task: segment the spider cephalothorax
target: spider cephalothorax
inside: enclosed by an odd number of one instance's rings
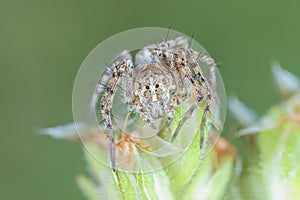
[[[115,143],[111,117],[111,111],[114,97],[119,84],[124,90],[124,94],[125,102],[128,107],[128,111],[138,113],[145,122],[155,128],[152,123],[156,120],[162,118],[166,119],[168,125],[173,118],[175,108],[181,103],[187,101],[192,101],[191,106],[182,118],[172,136],[171,141],[174,141],[179,131],[183,125],[202,101],[204,106],[201,125],[201,132],[203,130],[210,107],[215,86],[215,63],[207,54],[195,51],[189,47],[188,39],[184,37],[180,37],[155,45],[149,45],[140,50],[135,56],[135,63],[133,64],[130,53],[125,50],[120,55],[108,69],[101,79],[100,84],[105,86],[104,92],[100,100],[100,107],[103,119],[110,143],[110,151],[111,165],[114,171],[116,167],[115,154]],[[197,61],[201,61],[209,65],[212,79],[210,84],[206,79]]]
[[[165,117],[165,114],[168,113],[170,104],[170,97],[175,90],[176,87],[173,79],[168,70],[160,66],[160,64],[149,64],[139,69],[134,80],[134,84],[133,88],[134,94],[137,98],[139,102],[140,106],[146,108],[143,112],[144,115],[147,115],[146,119],[156,119]],[[133,109],[137,109],[134,106]]]

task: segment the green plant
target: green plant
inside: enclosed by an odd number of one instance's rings
[[[256,120],[252,111],[236,99],[229,102],[230,108],[241,129],[235,134],[239,137],[230,142],[238,143],[238,155],[233,145],[223,138],[215,137],[213,133],[207,140],[216,142],[214,148],[206,157],[199,159],[200,152],[198,132],[185,154],[173,163],[161,169],[145,173],[132,173],[124,171],[114,172],[103,165],[86,150],[91,149],[100,154],[104,153],[95,136],[101,134],[97,129],[86,127],[81,127],[86,131],[85,144],[89,146],[83,150],[89,170],[89,175],[78,175],[77,183],[87,198],[91,200],[102,199],[120,199],[124,200],[139,199],[215,199],[300,199],[300,175],[300,102],[299,79],[281,68],[277,63],[273,64],[274,79],[280,92],[284,98],[284,102],[272,107],[261,119]],[[73,124],[43,130],[43,133],[59,138],[79,141]],[[160,160],[151,156],[151,164],[160,165]],[[127,145],[138,146],[134,143],[126,142]],[[182,117],[181,113],[177,112],[175,117]]]

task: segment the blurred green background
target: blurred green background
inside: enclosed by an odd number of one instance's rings
[[[260,114],[266,111],[272,103],[279,101],[279,96],[273,86],[270,71],[270,62],[274,59],[279,60],[283,67],[300,76],[299,50],[300,46],[300,2],[295,0],[254,0],[250,1],[232,0],[222,1],[210,0],[180,1],[176,0],[170,1],[68,1],[64,0],[42,1],[26,0],[28,1],[0,0],[0,41],[1,93],[0,186],[0,199],[84,199],[75,182],[76,174],[86,171],[80,145],[61,141],[55,141],[50,138],[37,135],[36,130],[41,127],[54,126],[72,121],[71,99],[73,82],[77,71],[86,55],[100,42],[112,35],[131,28],[149,26],[169,27],[189,35],[195,34],[196,40],[205,47],[216,61],[222,63],[220,68],[228,94],[237,94],[241,100]],[[226,123],[230,123],[229,118]]]

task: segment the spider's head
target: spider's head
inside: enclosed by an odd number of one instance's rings
[[[140,104],[145,107],[151,118],[156,119],[164,117],[167,109],[168,103],[170,96],[175,89],[175,85],[172,77],[168,70],[162,66],[158,64],[151,64],[142,68],[140,72],[135,79],[135,84],[134,92],[135,90],[135,95],[139,97]]]

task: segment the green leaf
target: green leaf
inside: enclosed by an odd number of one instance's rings
[[[276,189],[276,196],[286,197],[285,196],[291,197],[291,199],[298,199],[300,196],[299,190],[300,186],[300,162],[299,164],[300,156],[300,126],[291,121],[285,121],[274,129],[263,132],[260,136],[259,142],[259,146],[261,153],[261,162],[264,179],[265,178],[267,186],[267,190],[272,198],[276,197],[274,193]]]
[[[83,150],[86,162],[90,173],[92,177],[99,177],[104,173],[106,173],[107,169],[107,167],[96,158],[91,152],[95,152],[98,154],[96,155],[101,155],[104,153],[99,147],[99,145],[93,144],[92,143],[84,147]]]
[[[196,130],[199,134],[195,134],[194,141],[193,139],[192,143],[184,154],[177,160],[173,163],[166,169],[172,183],[172,189],[176,192],[181,190],[193,177],[197,169],[200,162],[200,150],[199,146],[200,142],[200,131]],[[184,135],[184,132],[180,133]]]
[[[215,171],[212,166],[213,166],[213,162],[212,157],[215,152],[213,152],[204,159],[199,166],[198,170],[194,175],[192,180],[183,188],[181,189],[182,199],[187,200],[209,200],[217,200],[222,199],[226,192],[230,181],[232,176],[233,168],[233,160],[229,159],[222,163]]]
[[[141,191],[136,179],[135,180],[134,174],[128,173],[130,172],[117,171],[116,176],[118,183],[120,193],[121,197],[122,200],[130,200],[141,199],[142,193],[141,195]]]
[[[209,183],[210,189],[211,187],[209,198],[211,200],[220,200],[224,196],[227,191],[228,186],[232,177],[233,169],[233,161],[231,160],[227,160],[226,162],[222,163],[222,164],[218,169],[214,175],[210,178]]]
[[[79,187],[86,197],[87,199],[92,200],[99,200],[100,198],[100,196],[98,192],[94,183],[89,179],[82,175],[79,175],[76,180]]]

